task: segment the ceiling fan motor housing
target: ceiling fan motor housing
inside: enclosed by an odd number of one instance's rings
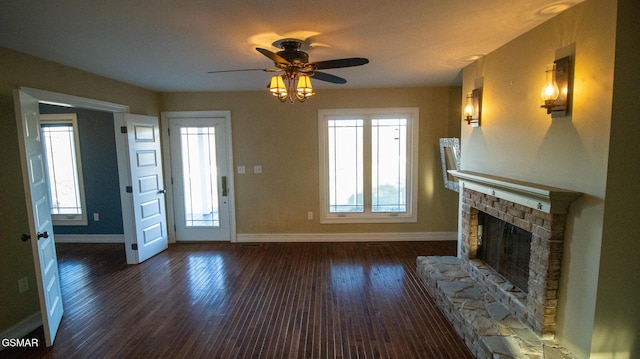
[[[297,66],[302,66],[308,63],[308,55],[306,52],[300,51],[301,46],[301,42],[293,40],[288,41],[284,41],[280,44],[283,50],[278,52],[277,54],[288,61],[290,63]]]

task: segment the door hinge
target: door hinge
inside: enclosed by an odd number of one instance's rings
[[[177,230],[177,228],[175,224],[173,226],[174,232],[178,231]]]
[[[132,243],[131,245],[131,249],[134,250],[138,250],[138,246],[137,243]]]
[[[167,128],[167,132],[170,137],[170,128]]]
[[[127,127],[125,126],[121,126],[120,129],[121,133],[124,134],[128,133],[127,131]]]
[[[133,186],[126,186],[126,191],[127,193],[131,193],[133,192],[132,187]]]

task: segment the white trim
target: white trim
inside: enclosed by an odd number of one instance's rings
[[[320,212],[320,224],[343,223],[417,223],[418,201],[418,177],[419,129],[419,107],[405,107],[401,108],[374,108],[352,109],[318,109],[319,173]],[[365,123],[363,130],[363,150],[365,167],[364,168],[364,191],[371,191],[371,182],[367,179],[371,175],[370,158],[366,155],[371,148],[371,144],[368,138],[372,119],[385,118],[391,116],[395,118],[402,117],[407,119],[407,134],[406,145],[407,157],[406,181],[407,187],[406,212],[380,213],[371,212],[370,198],[364,193],[364,213],[329,213],[329,193],[328,144],[327,129],[329,120],[343,118],[349,119],[356,118],[363,119]]]
[[[41,313],[42,312],[38,311],[28,316],[21,321],[10,327],[6,330],[0,333],[0,338],[8,338],[6,339],[16,338],[16,339],[24,337],[39,327],[43,325]],[[5,348],[0,342],[0,351],[4,350]]]
[[[125,243],[124,238],[124,234],[55,234],[55,241],[58,243]]]
[[[50,103],[55,103],[59,106],[83,108],[88,109],[99,110],[109,112],[129,112],[129,106],[108,102],[92,99],[70,95],[43,90],[25,87],[20,87],[18,88],[41,102]]]
[[[388,233],[383,232],[379,233],[265,233],[237,234],[237,242],[374,242],[387,241],[391,242],[412,241],[457,241],[457,232],[390,232]]]

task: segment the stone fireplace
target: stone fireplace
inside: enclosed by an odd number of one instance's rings
[[[488,288],[493,288],[496,299],[512,311],[520,321],[527,323],[538,335],[554,334],[562,254],[565,220],[565,214],[550,214],[481,192],[463,187],[461,216],[462,226],[460,249],[460,256],[463,261],[463,266],[477,281],[484,282]],[[490,213],[495,217],[532,233],[529,265],[528,294],[524,292],[493,271],[487,271],[482,262],[478,260],[478,217],[479,211]]]
[[[547,350],[550,342],[543,342],[539,340],[553,340],[556,327],[556,316],[567,211],[570,204],[581,193],[483,174],[466,171],[448,171],[459,180],[460,199],[459,246],[458,258],[418,257],[418,269],[425,283],[461,335],[467,344],[478,357],[490,357],[501,350],[504,343],[510,343],[535,353]],[[485,239],[486,232],[482,216],[492,217],[505,222],[520,236],[531,239],[529,250],[520,257],[519,262],[528,255],[528,268],[519,271],[518,286],[511,282],[478,257]],[[479,224],[484,233],[479,237]],[[537,335],[540,339],[533,340],[531,335]],[[514,322],[522,323],[524,330]],[[525,332],[533,333],[521,336]]]

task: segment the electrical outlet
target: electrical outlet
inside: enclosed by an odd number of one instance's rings
[[[94,221],[98,221],[100,220],[99,215],[99,213],[93,213],[93,219]]]
[[[262,172],[262,166],[260,165],[254,165],[254,174],[261,174]]]
[[[311,220],[314,218],[314,213],[310,211],[310,212],[307,213],[307,217],[310,221]]]
[[[22,277],[24,278],[20,278],[18,281],[19,292],[22,293],[28,290],[29,288],[28,282],[28,278],[26,277]]]

